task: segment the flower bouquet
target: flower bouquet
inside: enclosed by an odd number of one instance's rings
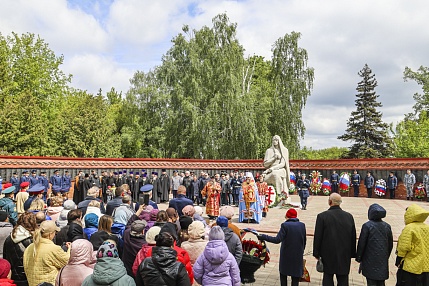
[[[379,180],[377,180],[375,184],[375,189],[374,193],[379,196],[381,197],[386,195],[386,184],[385,180],[381,179]]]
[[[290,184],[289,193],[293,194],[296,188],[296,177],[294,173],[292,172],[290,172]]]
[[[344,173],[341,173],[339,181],[339,188],[341,192],[345,193],[349,191],[350,185],[350,173],[346,172],[342,172]]]
[[[324,178],[323,181],[321,191],[322,189],[323,194],[327,196],[330,195],[331,189],[331,185],[330,181],[326,178]]]
[[[322,176],[319,171],[313,171],[310,176],[310,181],[311,179],[310,186],[310,191],[314,194],[320,193],[322,185],[320,177]]]
[[[269,262],[270,258],[268,249],[266,245],[265,241],[257,241],[249,239],[242,239],[242,245],[243,253],[242,260],[239,266],[240,272],[241,281],[243,284],[248,283],[255,283],[254,273],[263,265]],[[258,236],[258,232],[248,229],[244,229],[245,232],[242,236],[249,232],[250,232]]]
[[[414,194],[415,198],[420,199],[425,198],[426,195],[423,184],[421,183],[420,182],[417,186]]]

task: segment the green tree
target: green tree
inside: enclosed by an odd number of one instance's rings
[[[313,86],[314,74],[314,69],[308,66],[308,55],[307,51],[298,45],[301,33],[293,32],[278,39],[274,44],[272,49],[273,53],[271,62],[272,68],[272,83],[275,87],[272,103],[272,115],[270,119],[270,128],[271,134],[277,134],[281,136],[283,142],[288,148],[293,157],[299,150],[299,139],[302,138],[305,132],[305,127],[302,118],[302,111],[311,92]]]
[[[363,79],[358,83],[355,103],[356,107],[356,111],[352,111],[351,116],[347,123],[346,133],[337,138],[346,141],[350,141],[354,142],[350,148],[347,157],[350,158],[379,158],[391,155],[392,142],[388,132],[388,125],[382,121],[382,113],[376,110],[377,106],[381,108],[382,104],[376,100],[380,96],[376,94],[375,90],[377,83],[375,76],[366,63],[364,67],[358,74]]]
[[[415,104],[413,107],[414,112],[412,113],[406,114],[404,120],[398,123],[395,130],[394,143],[396,148],[395,157],[428,157],[429,155],[429,73],[429,68],[421,66],[416,72],[407,67],[404,69],[404,81],[413,80],[422,86],[423,94],[415,93],[414,96]]]
[[[297,158],[297,159],[316,160],[342,159],[348,152],[348,148],[342,147],[333,147],[316,150],[304,146],[299,152]]]

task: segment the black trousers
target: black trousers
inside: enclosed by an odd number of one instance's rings
[[[322,286],[334,286],[334,282],[333,278],[334,274],[330,274],[324,273],[323,276]],[[339,275],[335,274],[336,276],[337,282],[337,286],[348,286],[349,284],[349,282],[348,275]]]
[[[372,196],[372,186],[371,188],[367,188],[367,194],[368,198],[371,198]]]
[[[334,193],[338,193],[338,183],[332,183],[331,186],[331,192]]]
[[[354,191],[354,197],[358,197],[359,195],[359,187],[361,186],[357,185],[353,185]]]
[[[414,274],[406,271],[400,268],[397,272],[397,282],[396,286],[428,286],[429,284],[429,272],[425,272],[421,274]]]
[[[385,280],[374,280],[367,278],[366,277],[367,282],[367,286],[385,286]]]
[[[287,276],[280,274],[280,278],[281,286],[287,286]],[[292,278],[292,282],[291,285],[294,286],[298,286],[299,284],[300,277],[290,277]]]
[[[390,199],[394,199],[395,197],[395,189],[389,189],[390,195]]]

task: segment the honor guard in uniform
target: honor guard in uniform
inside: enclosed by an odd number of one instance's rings
[[[28,175],[28,171],[26,170],[25,169],[22,173],[22,175],[20,179],[20,184],[24,182],[29,182],[30,184],[30,179]]]
[[[307,202],[307,200],[310,194],[309,191],[310,185],[310,181],[307,179],[305,174],[302,174],[301,177],[302,178],[298,180],[297,185],[298,186],[299,186],[299,194],[301,201],[302,210],[306,210]]]
[[[36,170],[32,170],[31,173],[31,175],[29,179],[30,181],[30,188],[35,185],[39,183],[39,176],[38,178]]]
[[[15,186],[13,186],[10,182],[9,184],[5,184],[6,188],[1,192],[4,196],[4,197],[0,199],[0,209],[8,214],[9,221],[12,225],[16,225],[18,219],[18,215],[16,211],[16,207],[15,203],[13,199],[15,190]]]
[[[71,176],[69,175],[69,171],[66,170],[64,175],[62,177],[62,186],[61,190],[66,189],[67,189],[67,193],[70,190],[71,186]]]
[[[354,197],[358,197],[359,195],[359,190],[361,179],[360,175],[358,174],[357,170],[354,170],[354,172],[351,178],[353,187],[354,189]]]
[[[389,176],[386,181],[387,181],[387,189],[389,190],[390,194],[390,199],[394,199],[395,197],[395,191],[397,187],[398,183],[397,177],[395,176],[393,171],[391,171],[389,175]]]
[[[46,202],[47,192],[49,188],[49,181],[46,175],[46,173],[45,171],[41,171],[39,178],[39,184],[42,184],[44,187],[43,198]]]
[[[370,171],[368,171],[364,181],[365,186],[367,189],[367,197],[370,198],[372,197],[372,191],[375,184],[375,180],[373,176],[372,176]]]
[[[332,193],[338,193],[338,188],[339,176],[336,172],[335,170],[334,170],[330,177],[331,187],[331,188]]]
[[[59,174],[59,170],[55,170],[53,176],[51,176],[50,181],[50,182],[52,186],[52,187],[57,186],[58,186],[60,190],[62,186],[62,178]],[[31,190],[31,187],[30,188]]]
[[[12,176],[10,180],[11,184],[16,187],[15,188],[14,194],[16,195],[17,191],[18,193],[20,189],[20,181],[16,172],[13,172]]]

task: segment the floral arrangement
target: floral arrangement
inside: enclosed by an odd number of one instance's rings
[[[331,185],[330,181],[326,178],[324,178],[323,181],[321,191],[322,189],[323,194],[327,196],[330,195],[331,189]]]
[[[290,184],[289,193],[293,194],[296,188],[296,177],[294,173],[292,172],[290,172]]]
[[[249,239],[250,240],[243,240],[242,243],[243,254],[245,254],[251,256],[256,257],[263,261],[262,265],[264,265],[269,262],[270,259],[269,252],[264,241],[257,241]]]
[[[386,184],[385,180],[381,179],[379,180],[377,180],[375,184],[375,189],[374,193],[379,196],[381,197],[386,195]]]
[[[351,174],[347,172],[342,172],[340,176],[339,183],[339,188],[341,192],[348,192],[350,187],[350,180]]]
[[[313,171],[310,176],[310,181],[311,179],[310,185],[310,189],[313,194],[316,194],[320,192],[321,190],[322,185],[320,177],[322,176],[319,171]]]
[[[423,184],[421,183],[419,183],[416,188],[414,195],[417,199],[420,199],[425,198],[426,195]]]

